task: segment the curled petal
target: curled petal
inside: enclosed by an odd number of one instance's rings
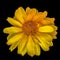
[[[28,6],[26,9],[26,14],[28,14],[31,10]]]
[[[31,20],[34,16],[35,14],[36,16],[37,10],[35,8],[31,9],[27,8],[26,11],[27,9],[27,14],[26,21],[29,20]],[[28,10],[29,10],[29,11],[28,12]]]
[[[45,18],[41,20],[40,23],[44,25],[49,25],[54,24],[55,18]]]
[[[36,21],[41,23],[45,23],[47,22],[43,21],[43,18],[44,20],[47,15],[47,11],[42,12],[36,13],[34,17],[33,16],[33,21]],[[38,11],[37,10],[37,12],[38,12]]]
[[[32,9],[28,7],[26,9],[27,16],[29,14],[33,14],[34,15],[38,12],[37,9],[33,8]]]
[[[45,18],[47,15],[47,11],[43,11],[45,12],[39,12],[40,19],[41,18]]]

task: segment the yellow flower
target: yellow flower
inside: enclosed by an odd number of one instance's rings
[[[56,27],[54,23],[55,19],[56,18],[51,18],[47,17],[47,11],[42,12],[38,12],[38,10],[34,8],[30,8],[28,7],[27,6],[26,11],[21,7],[19,7],[15,12],[14,17],[13,18],[9,17],[8,16],[7,21],[13,26],[5,28],[4,28],[3,32],[9,34],[7,37],[7,44],[10,45],[11,45],[9,49],[11,51],[13,51],[17,46],[18,51],[17,49],[17,53],[22,55],[23,57],[26,53],[30,56],[33,57],[35,55],[39,56],[41,53],[41,48],[45,51],[49,51],[49,49],[52,45],[53,47],[53,41],[52,43],[53,39],[56,39],[57,30],[56,32],[57,28],[57,25]]]

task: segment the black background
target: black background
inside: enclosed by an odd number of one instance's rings
[[[13,17],[14,15],[15,10],[19,7],[22,6],[24,9],[29,6],[29,7],[38,9],[40,11],[46,11],[44,10],[48,11],[48,16],[51,17],[55,17],[56,18],[55,23],[59,28],[59,23],[58,14],[58,12],[59,14],[58,9],[59,11],[58,6],[59,8],[58,1],[56,0],[57,1],[53,0],[55,1],[51,0],[18,0],[20,1],[16,0],[0,0],[0,60],[6,60],[4,59],[9,60],[10,59],[11,60],[15,60],[13,59],[18,60],[36,60],[34,59],[39,60],[60,60],[60,59],[58,59],[60,55],[59,56],[60,52],[60,47],[59,43],[60,45],[59,38],[59,29],[58,32],[57,38],[58,37],[56,40],[53,40],[54,46],[50,48],[50,51],[46,52],[42,51],[40,56],[35,56],[31,58],[31,57],[26,54],[23,58],[22,56],[17,54],[17,49],[16,49],[12,52],[9,51],[9,48],[6,44],[7,39],[6,41],[7,34],[5,34],[3,33],[3,29],[6,27],[11,26],[6,20],[7,17]]]

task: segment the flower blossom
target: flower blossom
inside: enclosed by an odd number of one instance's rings
[[[9,34],[7,37],[7,45],[11,45],[10,46],[9,50],[12,51],[16,48],[17,48],[17,53],[23,56],[27,53],[29,56],[33,57],[34,55],[39,56],[40,56],[41,52],[41,49],[45,51],[49,51],[50,47],[53,46],[53,41],[52,43],[53,39],[57,39],[56,35],[57,33],[56,29],[57,31],[57,26],[55,26],[54,20],[55,22],[55,18],[53,18],[47,17],[47,13],[49,13],[47,11],[41,12],[40,12],[36,9],[35,8],[31,8],[27,7],[25,11],[23,8],[24,7],[19,7],[15,12],[14,17],[13,18],[9,17],[8,16],[7,21],[13,26],[5,28],[4,28],[3,32]]]

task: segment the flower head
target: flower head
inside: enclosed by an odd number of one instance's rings
[[[23,57],[27,52],[28,55],[33,57],[35,55],[39,56],[41,53],[41,48],[45,51],[49,51],[50,46],[53,46],[53,41],[52,43],[53,39],[56,39],[56,33],[57,35],[56,29],[57,31],[57,25],[56,27],[54,23],[55,19],[56,18],[51,18],[47,17],[47,11],[42,12],[38,12],[38,10],[34,8],[30,8],[28,7],[27,6],[26,11],[21,7],[19,7],[15,12],[15,14],[13,18],[9,17],[8,16],[7,21],[13,26],[5,28],[4,28],[3,32],[6,33],[10,34],[7,36],[7,45],[11,45],[9,49],[11,51],[13,51],[17,46],[18,51],[17,49],[17,53],[22,55]]]

